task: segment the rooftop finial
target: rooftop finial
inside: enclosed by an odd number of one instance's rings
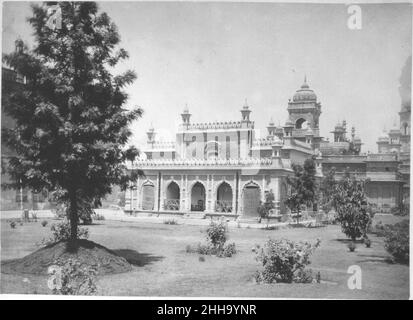
[[[247,98],[245,98],[244,106],[243,107],[244,109],[248,109],[249,108]]]
[[[304,82],[301,87],[301,88],[305,89],[309,88],[309,85],[307,83],[307,78],[306,73],[304,77]]]

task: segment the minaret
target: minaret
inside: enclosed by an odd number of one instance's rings
[[[241,110],[242,118],[242,122],[248,122],[250,121],[249,116],[251,112],[251,110],[249,110],[249,105],[248,107],[247,99],[245,99],[245,103],[242,109]]]
[[[149,130],[148,130],[146,134],[147,134],[148,139],[147,142],[149,146],[150,144],[153,149],[153,145],[155,141],[156,132],[155,131],[152,124],[151,125],[151,126]]]
[[[270,136],[274,136],[275,134],[276,128],[277,128],[274,123],[273,119],[271,118],[269,123],[267,127],[269,137]]]
[[[181,115],[184,127],[185,127],[187,130],[190,124],[190,122],[191,114],[189,112],[189,110],[187,104],[186,105],[184,109],[182,114]]]

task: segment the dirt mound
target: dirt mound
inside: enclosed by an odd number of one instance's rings
[[[128,261],[114,252],[94,242],[82,239],[78,241],[77,250],[69,250],[67,242],[59,242],[55,244],[44,247],[20,259],[6,261],[1,264],[1,273],[21,273],[41,275],[46,275],[49,266],[55,264],[55,261],[64,261],[71,258],[79,261],[82,265],[95,266],[99,275],[126,272],[131,270],[132,268]]]

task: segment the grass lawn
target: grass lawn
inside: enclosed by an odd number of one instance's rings
[[[205,239],[205,227],[188,225],[170,225],[145,222],[122,222],[105,220],[88,227],[91,234],[90,239],[120,253],[133,264],[133,270],[127,273],[98,277],[99,295],[135,296],[246,297],[379,299],[409,299],[409,266],[387,262],[388,255],[383,246],[383,239],[371,234],[372,248],[367,248],[362,244],[358,244],[355,252],[349,253],[345,237],[338,226],[330,226],[319,228],[293,228],[277,230],[267,230],[231,228],[229,232],[230,242],[235,242],[238,253],[230,258],[219,258],[207,255],[204,262],[199,261],[199,255],[184,252],[187,244],[195,244]],[[310,268],[321,273],[322,284],[256,284],[253,280],[254,272],[260,268],[254,254],[251,250],[255,244],[264,244],[267,237],[314,241],[319,238],[323,241],[312,257]],[[2,219],[1,230],[1,261],[22,257],[38,249],[35,244],[49,235],[51,219],[47,227],[42,227],[39,222],[26,223],[13,229]],[[1,273],[1,293],[27,293],[50,294],[47,285],[47,277],[24,274],[14,275]],[[362,270],[362,290],[349,290],[347,284],[348,279],[347,268],[352,265],[359,265]],[[381,216],[376,219],[385,221]]]

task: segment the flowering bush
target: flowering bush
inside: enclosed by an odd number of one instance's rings
[[[218,223],[212,222],[209,226],[206,231],[208,240],[212,245],[214,247],[223,247],[227,239],[226,236],[226,226],[223,222]]]
[[[299,283],[308,283],[313,281],[311,270],[306,270],[306,266],[310,264],[310,256],[320,244],[319,238],[315,244],[311,244],[307,242],[295,242],[285,239],[275,240],[269,239],[262,249],[258,245],[254,250],[256,254],[256,260],[262,263],[264,269],[261,271],[257,271],[255,278],[257,282],[272,283],[277,282],[290,283],[294,282]]]
[[[52,234],[50,238],[48,240],[44,240],[43,239],[42,244],[47,245],[53,244],[58,242],[61,241],[68,241],[70,238],[70,223],[68,220],[64,220],[64,221],[56,224],[52,224],[51,227]],[[78,227],[77,234],[77,238],[80,239],[87,239],[89,236],[89,230],[86,228],[82,228]]]
[[[69,259],[64,262],[56,261],[54,266],[49,267],[48,271],[51,276],[48,280],[48,287],[52,290],[53,294],[70,295],[92,295],[97,293],[96,278],[97,270],[92,266],[82,266],[77,260]]]
[[[385,230],[385,237],[384,241],[386,250],[391,254],[395,262],[405,263],[409,263],[409,220],[404,220],[394,225],[386,225]]]
[[[215,255],[218,257],[230,257],[236,253],[235,243],[225,244],[227,237],[226,233],[227,233],[226,225],[222,222],[218,223],[211,222],[210,226],[206,230],[208,242],[206,244],[198,243],[196,247],[193,247],[189,245],[186,246],[186,253],[196,253],[204,255]]]

